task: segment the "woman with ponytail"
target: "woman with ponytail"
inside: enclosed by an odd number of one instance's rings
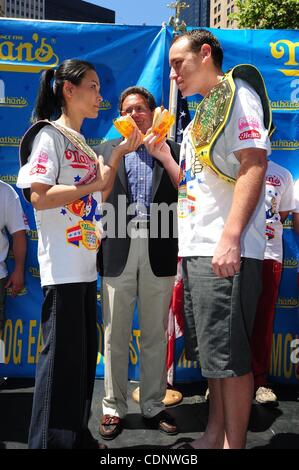
[[[40,86],[32,119],[34,123],[22,139],[20,153],[23,166],[20,171],[17,186],[30,189],[30,199],[34,208],[38,235],[38,256],[44,299],[41,317],[43,344],[36,370],[36,378],[29,438],[29,448],[103,448],[93,437],[88,428],[97,357],[96,294],[96,256],[99,245],[101,201],[108,195],[112,187],[118,164],[122,156],[138,147],[142,139],[137,131],[115,148],[106,166],[87,144],[80,131],[84,118],[97,118],[101,101],[99,78],[93,65],[85,61],[70,59],[64,61],[55,72],[51,69],[42,73]]]

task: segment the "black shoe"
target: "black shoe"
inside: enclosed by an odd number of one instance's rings
[[[144,421],[149,428],[152,429],[157,429],[160,431],[169,435],[176,435],[178,432],[177,426],[174,419],[165,411],[164,410],[151,418],[143,417]]]

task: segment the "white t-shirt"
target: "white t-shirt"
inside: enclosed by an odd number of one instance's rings
[[[292,212],[299,213],[299,179],[297,179],[294,185],[294,192],[295,204],[295,208]],[[298,275],[299,273],[299,259],[298,262],[297,267]]]
[[[35,211],[35,216],[38,234],[38,256],[42,286],[49,285],[82,282],[92,282],[97,278],[96,263],[96,255],[99,244],[96,234],[100,218],[101,192],[95,192],[79,199],[71,204],[57,208]],[[36,182],[48,185],[62,184],[67,185],[78,185],[90,182],[96,177],[96,166],[94,160],[73,146],[71,142],[52,126],[48,125],[41,129],[35,138],[31,154],[27,164],[20,170],[17,185],[21,187],[30,187],[31,183]],[[69,128],[79,139],[86,141],[82,135]]]
[[[180,155],[180,176],[178,204],[179,256],[213,256],[221,235],[232,204],[234,189],[234,184],[228,183],[218,176],[208,167],[197,163],[189,135],[190,124],[185,130]],[[261,101],[256,92],[243,80],[237,79],[235,100],[229,121],[213,149],[213,157],[225,172],[225,167],[229,167],[237,175],[240,164],[233,153],[238,150],[255,147],[267,150],[267,155],[271,154],[271,148],[268,133],[263,124],[263,111]],[[241,237],[241,256],[264,260],[265,240],[265,223],[264,192],[263,190],[256,208]]]
[[[7,277],[7,270],[5,260],[6,260],[9,248],[9,243],[6,231],[6,228],[11,235],[19,231],[28,229],[22,209],[18,194],[16,192],[11,186],[0,180],[0,279]]]
[[[266,218],[266,237],[267,241],[264,259],[272,259],[282,263],[283,255],[282,237],[283,231],[283,224],[281,223],[279,211],[292,211],[295,207],[292,175],[288,170],[272,161],[269,161],[266,176],[265,198]]]
[[[294,192],[295,204],[295,208],[292,212],[299,213],[299,179],[297,179],[294,185]]]

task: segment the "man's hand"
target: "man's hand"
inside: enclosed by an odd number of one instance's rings
[[[134,128],[131,134],[128,138],[121,141],[121,143],[114,149],[120,154],[118,155],[123,156],[127,154],[136,150],[142,143],[143,136],[140,130],[136,128]]]
[[[212,268],[216,276],[223,278],[233,276],[240,271],[240,245],[239,241],[227,236],[223,232],[223,234],[216,248],[212,261]]]
[[[16,269],[10,276],[6,284],[5,283],[5,288],[11,288],[12,292],[12,296],[14,297],[23,289],[24,285],[24,278],[23,271],[21,270]]]
[[[159,137],[151,132],[144,138],[144,144],[149,154],[156,158],[158,160],[165,166],[165,162],[172,158],[171,154],[170,149],[165,139],[157,143],[158,138]]]

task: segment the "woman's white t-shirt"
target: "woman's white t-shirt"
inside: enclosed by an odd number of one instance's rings
[[[97,277],[96,264],[96,256],[99,245],[99,239],[97,235],[100,218],[101,192],[96,192],[87,195],[70,204],[55,208],[43,210],[35,210],[35,216],[38,234],[38,256],[42,286],[48,285],[94,281]],[[49,185],[78,185],[91,182],[96,176],[97,169],[95,161],[79,150],[53,126],[49,125],[39,131],[34,140],[32,151],[27,164],[20,170],[17,185],[21,187],[29,187],[34,182]],[[67,129],[85,142],[84,136],[69,128]]]

